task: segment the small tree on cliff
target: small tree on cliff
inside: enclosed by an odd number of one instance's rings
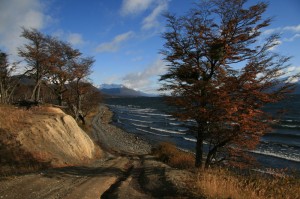
[[[79,81],[81,82],[73,82],[68,85],[69,89],[64,94],[66,100],[67,98],[67,102],[69,106],[69,109],[70,113],[74,116],[76,120],[80,120],[84,126],[85,124],[85,119],[88,114],[97,109],[98,106],[102,99],[102,96],[99,90],[92,85],[91,83],[83,81]]]
[[[264,3],[259,3],[245,9],[246,0],[213,0],[200,2],[197,9],[192,9],[188,15],[181,17],[169,14],[166,15],[167,23],[167,30],[163,35],[165,42],[164,48],[161,52],[169,65],[167,73],[161,76],[162,86],[161,90],[171,92],[171,96],[168,101],[179,108],[175,116],[182,120],[192,119],[196,121],[196,127],[191,127],[191,131],[195,133],[197,139],[196,148],[196,166],[201,168],[204,164],[204,142],[207,142],[208,148],[205,164],[205,168],[225,160],[235,166],[243,166],[249,156],[244,152],[255,148],[261,136],[269,130],[268,117],[261,109],[266,103],[275,102],[281,99],[285,93],[289,92],[291,85],[284,82],[281,78],[289,58],[278,56],[269,50],[278,44],[278,35],[274,34],[265,39],[263,43],[257,42],[261,35],[261,29],[269,26],[271,19],[262,20],[262,15],[268,6]]]
[[[90,86],[86,83],[88,77],[91,73],[91,68],[95,60],[91,57],[83,58],[81,57],[72,61],[72,69],[73,81],[68,85],[69,87],[68,92],[66,92],[66,98],[69,108],[77,121],[79,119],[84,123],[85,123],[84,118],[83,109],[82,105],[86,94],[90,92]]]

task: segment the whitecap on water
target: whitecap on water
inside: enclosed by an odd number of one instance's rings
[[[197,142],[198,141],[194,138],[183,137],[185,140],[193,142]]]
[[[137,128],[136,127],[137,130],[151,134],[159,136],[167,137],[170,135],[164,135],[151,132],[143,129]]]
[[[144,127],[147,128],[148,126],[140,124],[132,123],[132,125],[140,127]]]
[[[255,150],[251,150],[250,152],[263,155],[271,156],[284,159],[293,161],[298,162],[300,162],[300,158],[298,157],[294,157],[288,156],[284,154],[281,154],[269,151]]]
[[[127,120],[139,122],[144,123],[154,123],[151,121],[146,121],[140,120],[129,118],[119,117],[119,119]]]
[[[169,133],[176,134],[186,134],[181,132],[168,130],[167,129],[163,129],[151,127],[149,128],[157,131]]]

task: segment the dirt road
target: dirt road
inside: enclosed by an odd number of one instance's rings
[[[114,135],[107,131],[113,127],[107,127],[105,122],[99,120],[103,114],[101,111],[95,118],[93,124],[95,139],[105,141],[103,144],[108,151],[113,151],[113,153],[107,152],[106,157],[98,160],[92,164],[84,166],[59,168],[46,170],[41,172],[17,176],[0,177],[0,199],[57,199],[55,198],[74,199],[115,198],[133,199],[138,198],[197,198],[190,190],[186,190],[188,180],[192,178],[189,172],[174,169],[158,161],[152,155],[145,155],[146,151],[138,151],[139,147],[145,147],[143,142],[138,142],[138,146],[134,146],[135,139],[124,140],[125,138],[119,135],[117,139],[122,140],[115,142]]]
[[[153,156],[144,156],[111,157],[104,160],[100,160],[89,166],[73,167],[54,169],[49,170],[39,173],[17,176],[1,178],[0,183],[0,198],[15,199],[52,199],[56,198],[77,199],[110,198],[160,198],[191,198],[195,197],[187,193],[184,189],[180,189],[180,186],[185,187],[184,181],[188,174],[173,169],[164,164],[157,162]],[[178,172],[174,176],[172,172]]]

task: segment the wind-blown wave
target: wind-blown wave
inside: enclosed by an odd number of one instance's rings
[[[167,129],[163,129],[151,127],[149,128],[157,131],[169,133],[174,134],[183,134],[181,135],[186,134],[181,132],[168,130]]]
[[[257,150],[254,150],[250,151],[250,152],[263,155],[271,156],[279,158],[293,161],[298,162],[300,162],[300,158],[288,156],[283,154],[277,153],[266,151]]]
[[[151,134],[159,136],[167,137],[170,135],[164,135],[151,132],[143,129],[137,128],[136,127],[137,130],[145,132]]]
[[[127,120],[132,121],[144,123],[154,123],[152,121],[148,121],[140,120],[129,118],[119,117],[119,119]]]
[[[140,124],[132,123],[132,125],[140,127],[144,127],[147,128],[148,126]]]

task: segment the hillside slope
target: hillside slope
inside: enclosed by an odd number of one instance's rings
[[[0,128],[1,132],[0,137],[0,143],[1,163],[6,162],[23,163],[30,160],[35,162],[46,163],[52,167],[58,167],[85,163],[93,159],[96,153],[96,147],[93,142],[85,132],[79,127],[74,119],[59,109],[50,107],[44,108],[39,108],[31,110],[26,110],[9,107],[0,107]],[[2,154],[7,154],[6,156]]]

